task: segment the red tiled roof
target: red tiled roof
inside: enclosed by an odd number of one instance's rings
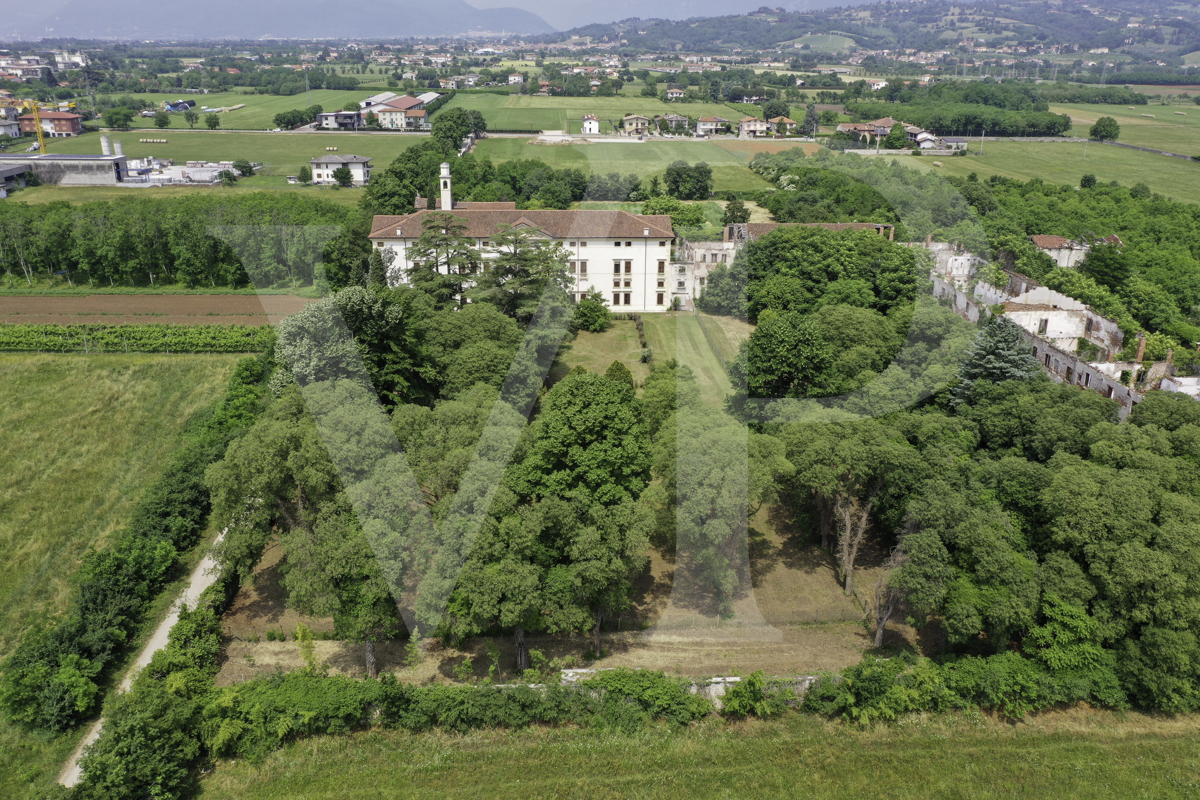
[[[39,115],[42,120],[61,120],[82,119],[81,115],[64,112],[40,111]],[[27,114],[19,117],[20,120],[35,120],[34,114]]]
[[[470,208],[453,210],[453,215],[465,221],[467,228],[466,235],[473,238],[487,238],[493,236],[501,229],[523,224],[538,229],[554,239],[578,238],[589,239],[609,238],[618,239],[650,238],[667,239],[675,237],[670,217],[666,215],[637,215],[617,210],[526,210],[481,208],[484,204],[471,204]],[[423,229],[423,218],[432,211],[424,210],[408,215],[378,215],[373,218],[370,238],[395,238],[396,227],[406,228],[403,238],[417,238]]]
[[[1032,242],[1040,249],[1058,249],[1067,245],[1071,242],[1065,237],[1054,235],[1035,235],[1030,237]]]

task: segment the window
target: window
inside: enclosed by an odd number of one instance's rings
[[[1044,363],[1046,367],[1050,367],[1051,361],[1051,357],[1049,353],[1047,353],[1044,358]]]
[[[686,289],[685,288],[685,282],[681,280],[677,282],[677,289],[682,290]]]
[[[586,247],[588,243],[585,241],[580,240],[579,245],[581,247]]]
[[[630,247],[632,246],[632,242],[630,241],[626,241],[625,244],[626,247]]]
[[[701,287],[705,286],[706,278],[701,276],[698,280],[699,284]]]
[[[662,275],[665,274],[666,266],[666,262],[659,260],[658,263],[658,274]]]
[[[622,243],[620,242],[622,241],[615,241],[614,244],[615,247],[620,247]]]
[[[660,278],[657,282],[657,288],[661,289],[666,287],[665,286],[665,280],[661,279]]]
[[[613,298],[613,305],[620,305],[620,294],[614,292],[612,296]]]
[[[701,263],[706,263],[707,261],[707,253],[702,253],[701,256]]]
[[[375,245],[379,248],[382,248],[384,245],[385,244],[381,241],[380,241]]]
[[[1090,334],[1093,330],[1093,321],[1090,317],[1086,322],[1085,333]]]
[[[1074,376],[1074,370],[1069,366],[1066,370],[1065,378],[1067,383],[1072,383]]]
[[[721,263],[727,263],[727,255],[729,254],[722,253],[721,256]]]
[[[661,306],[664,305],[664,293],[660,292],[657,295],[657,305]]]
[[[624,282],[624,287],[627,288],[631,288],[631,280],[627,279]]]
[[[686,274],[686,267],[682,265],[680,265],[678,269],[678,274],[682,275]]]
[[[1046,333],[1048,328],[1048,319],[1040,319],[1038,327],[1038,334],[1041,335]]]
[[[632,270],[632,261],[625,261],[625,274],[631,274]]]
[[[570,247],[576,247],[576,242],[574,241],[570,241],[569,244]]]
[[[613,283],[613,287],[616,288],[621,288],[621,280],[618,278],[614,278]]]
[[[1090,373],[1084,373],[1083,378],[1083,386],[1086,388],[1090,386]]]
[[[658,246],[661,247],[665,247],[667,243],[665,240],[663,241],[659,241]]]
[[[624,304],[627,305],[631,304],[631,293],[624,293]]]
[[[621,262],[614,260],[614,274],[620,274],[621,270]]]
[[[577,262],[573,261],[569,261],[569,268],[572,273],[575,273],[577,269]]]
[[[579,274],[582,276],[587,274],[587,260],[577,262],[579,265]]]

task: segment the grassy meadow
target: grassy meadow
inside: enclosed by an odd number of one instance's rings
[[[498,163],[514,159],[539,159],[556,168],[577,168],[590,173],[635,173],[647,180],[654,175],[662,175],[669,164],[679,159],[690,163],[705,162],[713,169],[714,190],[755,190],[769,187],[766,182],[747,168],[748,155],[725,148],[714,142],[686,140],[598,143],[566,145],[534,145],[528,140],[512,138],[490,138],[477,143],[475,153]]]
[[[602,133],[610,133],[609,121],[618,124],[625,114],[640,114],[650,117],[671,113],[699,116],[713,115],[733,120],[739,112],[727,105],[710,103],[665,103],[655,98],[622,96],[614,97],[543,97],[523,95],[475,94],[458,94],[445,108],[460,107],[481,112],[493,130],[529,130],[535,133],[542,130],[567,130],[572,133],[580,133],[584,114],[595,114],[600,120]]]
[[[314,90],[307,94],[283,96],[254,94],[236,91],[204,94],[147,93],[129,96],[136,100],[153,103],[156,108],[161,108],[162,102],[189,99],[197,101],[197,112],[203,107],[216,108],[245,104],[244,108],[220,114],[222,128],[234,130],[270,130],[275,128],[274,118],[277,113],[318,104],[328,111],[336,110],[349,101],[361,101],[372,93],[375,87],[365,87],[358,90]],[[171,112],[171,124],[163,133],[189,129],[181,113]],[[148,128],[156,130],[153,119],[135,116],[132,124],[137,128]],[[197,129],[204,128],[203,111]],[[108,97],[114,100],[126,95],[116,94]]]
[[[1071,136],[1086,136],[1089,128],[1102,116],[1114,117],[1120,126],[1119,142],[1188,155],[1200,155],[1200,106],[1167,106],[1154,104],[1132,107],[1107,105],[1058,104],[1050,106],[1050,112],[1069,115],[1072,120]]]
[[[1081,710],[1046,714],[1013,724],[990,719],[975,712],[931,718],[916,717],[894,726],[859,728],[794,713],[775,721],[734,723],[712,721],[684,729],[652,728],[630,735],[589,730],[563,729],[417,734],[382,731],[298,741],[257,764],[241,761],[220,763],[201,783],[203,796],[212,800],[302,797],[311,800],[358,797],[366,786],[376,795],[412,798],[482,798],[530,800],[537,798],[803,798],[807,800],[927,800],[931,798],[1020,798],[1027,800],[1074,798],[1125,800],[1197,796],[1200,717],[1167,719]]]
[[[353,154],[374,158],[374,168],[386,167],[399,153],[426,137],[404,134],[364,133],[244,133],[205,131],[170,130],[151,136],[143,131],[133,131],[111,134],[113,139],[121,141],[126,156],[133,158],[152,156],[171,159],[177,164],[192,160],[216,161],[243,158],[268,165],[270,175],[281,178],[296,174],[300,166],[315,157],[326,154],[326,147],[337,147],[340,155]],[[71,139],[56,139],[47,147],[52,154],[100,154],[100,136],[93,134]],[[166,138],[167,144],[140,143],[140,138]]]
[[[1082,143],[1056,142],[1046,143],[1013,141],[1009,142],[985,142],[983,156],[977,155],[978,143],[972,143],[970,157],[929,157],[891,156],[884,152],[881,158],[896,158],[901,164],[914,168],[962,177],[974,172],[982,179],[995,174],[1024,181],[1039,178],[1049,183],[1077,185],[1082,175],[1091,173],[1103,182],[1116,181],[1127,187],[1143,181],[1154,191],[1181,202],[1200,203],[1200,163],[1124,148],[1094,143],[1086,145]],[[942,163],[942,167],[933,166],[935,161]]]
[[[125,524],[143,488],[158,476],[191,416],[220,396],[238,356],[228,355],[72,355],[0,354],[0,505],[0,659],[7,655],[28,625],[41,614],[63,611],[70,594],[73,576],[86,549],[104,545]]]

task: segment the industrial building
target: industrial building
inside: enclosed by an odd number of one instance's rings
[[[101,135],[102,155],[72,155],[31,153],[8,155],[0,155],[0,169],[17,166],[25,166],[32,171],[43,184],[69,186],[92,185],[119,185],[124,183],[130,172],[120,142],[116,142],[111,146],[107,135]]]

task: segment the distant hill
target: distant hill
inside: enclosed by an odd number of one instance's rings
[[[380,38],[448,36],[481,32],[536,34],[552,33],[555,29],[537,15],[517,8],[477,9],[463,0],[424,2],[417,0],[352,0],[335,4],[318,0],[208,0],[199,4],[182,0],[70,0],[53,11],[0,21],[0,35],[19,35],[24,38],[59,37],[121,39],[139,39]]]

